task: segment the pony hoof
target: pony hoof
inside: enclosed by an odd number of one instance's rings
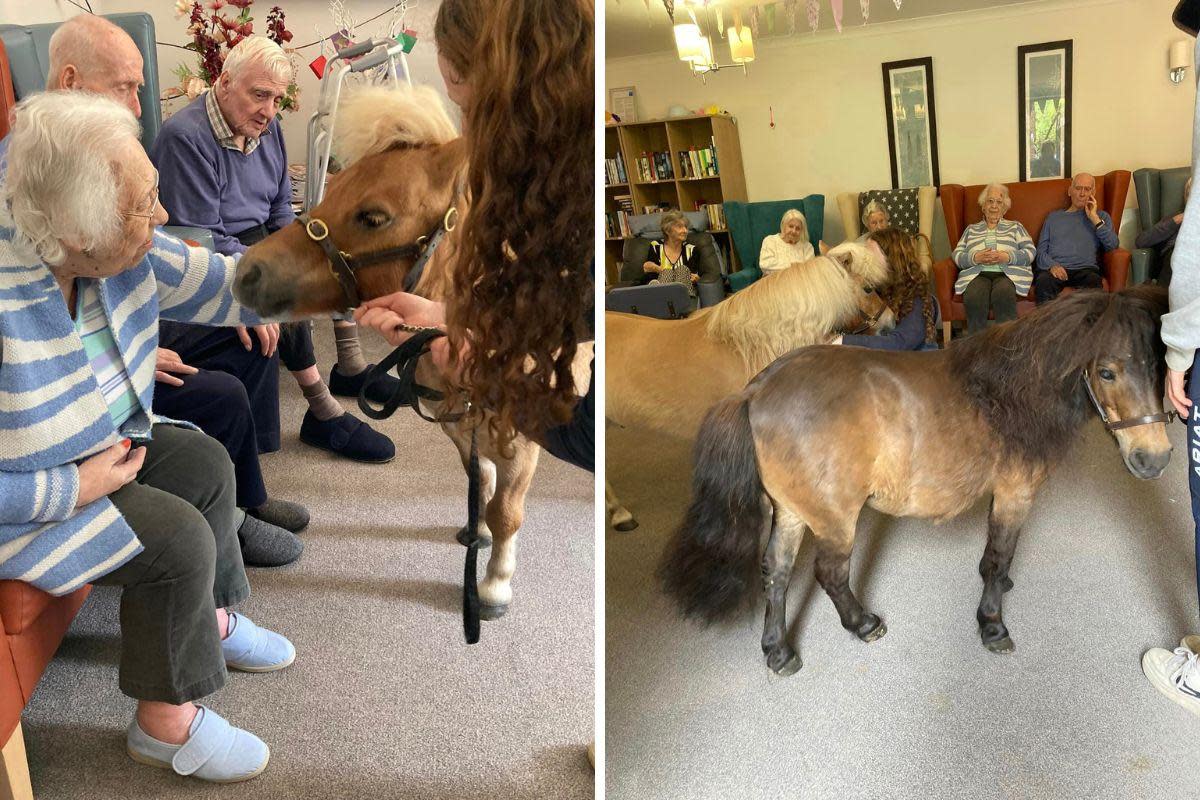
[[[613,526],[616,531],[621,532],[627,532],[635,530],[638,526],[637,520],[632,517],[627,520],[624,520],[620,522],[614,522]]]
[[[876,616],[872,614],[864,614],[862,623],[855,632],[859,639],[867,644],[883,637],[887,632],[886,624]]]
[[[997,640],[983,642],[985,648],[994,653],[1003,654],[1011,653],[1015,651],[1015,645],[1010,636],[1005,636]]]
[[[468,534],[467,527],[463,526],[457,533],[455,538],[459,543],[465,547],[468,546]],[[480,550],[490,548],[492,542],[490,537],[481,537],[479,545]]]
[[[480,619],[487,621],[494,621],[504,616],[509,608],[508,604],[498,605],[488,604],[480,602]]]
[[[778,675],[782,677],[786,677],[794,674],[802,668],[802,660],[797,653],[792,652],[790,656],[781,664],[775,665],[778,659],[774,659],[768,656],[767,662],[770,669]]]

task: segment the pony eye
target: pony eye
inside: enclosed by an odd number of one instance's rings
[[[872,287],[864,287],[863,292],[864,290],[864,293],[869,295],[875,293],[875,289]]]
[[[1115,373],[1110,369],[1106,368],[1102,368],[1098,370],[1098,374],[1101,379],[1105,381],[1111,381],[1115,380]]]
[[[374,229],[382,228],[391,223],[391,217],[384,212],[379,210],[362,210],[356,216],[356,220],[358,224],[365,228]]]

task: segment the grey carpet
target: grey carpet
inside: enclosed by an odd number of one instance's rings
[[[1182,634],[1199,632],[1183,426],[1172,426],[1174,458],[1158,482],[1139,482],[1125,471],[1111,437],[1093,421],[1074,452],[1045,485],[1021,537],[1012,572],[1016,588],[1005,596],[1005,619],[1017,645],[1014,655],[993,655],[980,646],[974,615],[982,585],[976,570],[986,535],[986,502],[943,526],[863,512],[850,581],[864,605],[888,622],[886,637],[866,645],[840,627],[834,607],[812,576],[812,547],[802,546],[789,598],[790,633],[805,665],[794,677],[778,678],[767,670],[760,649],[763,603],[733,625],[706,629],[678,620],[651,576],[669,531],[679,520],[688,500],[687,450],[661,438],[610,429],[606,456],[610,481],[642,522],[635,532],[606,534],[606,688],[607,798],[675,798],[909,798],[1032,799],[1200,797],[1200,720],[1154,690],[1140,671],[1140,655],[1151,646],[1174,647]]]
[[[259,623],[288,635],[298,649],[295,665],[277,674],[235,674],[207,702],[228,719],[263,737],[272,750],[265,774],[245,784],[217,787],[134,763],[124,753],[124,731],[134,707],[115,685],[119,650],[116,591],[99,588],[85,606],[24,714],[32,780],[38,800],[62,798],[591,798],[594,778],[584,751],[593,734],[594,680],[594,494],[592,477],[543,454],[519,542],[513,606],[504,619],[484,624],[481,643],[467,647],[461,633],[460,598],[464,550],[452,537],[465,520],[466,481],[453,446],[438,430],[404,409],[378,426],[396,441],[398,458],[386,466],[358,465],[305,446],[296,437],[305,406],[293,379],[281,373],[283,449],[263,459],[269,492],[307,504],[313,515],[300,562],[276,570],[249,570],[253,594],[241,609]],[[332,365],[332,330],[326,322],[315,333],[320,365]],[[377,360],[387,349],[377,334],[363,333],[370,359]]]

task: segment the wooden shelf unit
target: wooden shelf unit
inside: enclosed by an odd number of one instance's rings
[[[697,203],[722,203],[727,200],[746,201],[747,195],[739,135],[735,118],[727,115],[699,115],[693,116],[610,125],[605,128],[605,159],[621,154],[630,184],[606,184],[604,212],[614,212],[619,208],[616,198],[625,195],[631,196],[635,214],[640,214],[645,206],[663,204],[686,211],[694,211]],[[715,146],[718,175],[695,178],[681,178],[680,151]],[[643,152],[669,152],[673,178],[642,182],[637,179],[636,160]],[[605,283],[615,283],[621,266],[624,238],[605,238]],[[722,251],[731,270],[735,269],[733,249],[726,229],[711,229],[712,233]]]

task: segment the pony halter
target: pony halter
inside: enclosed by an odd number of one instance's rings
[[[1110,421],[1107,413],[1099,402],[1090,384],[1089,370],[1084,370],[1081,377],[1088,396],[1096,409],[1107,430],[1112,431],[1149,424],[1160,423],[1170,423],[1177,417],[1176,412],[1162,412],[1124,420]]]
[[[327,224],[319,218],[312,217],[306,212],[296,217],[296,223],[302,225],[308,237],[320,246],[328,259],[330,271],[342,290],[347,309],[353,308],[361,304],[358,284],[355,271],[387,261],[415,259],[415,263],[404,278],[403,291],[411,292],[418,282],[427,263],[445,234],[454,230],[458,222],[457,206],[451,205],[435,229],[430,234],[420,237],[414,242],[357,256],[338,249],[331,240],[331,233]]]

